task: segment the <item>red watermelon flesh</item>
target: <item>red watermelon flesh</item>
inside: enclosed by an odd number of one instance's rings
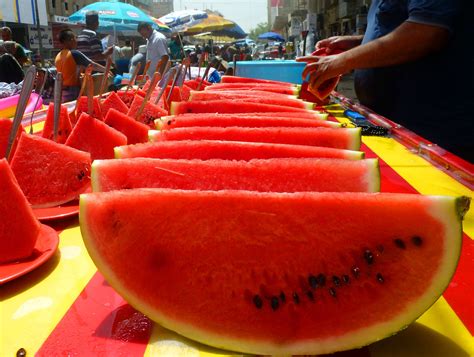
[[[154,126],[154,120],[159,118],[162,116],[168,115],[168,111],[156,105],[149,101],[146,103],[144,108],[141,114],[136,120],[153,128]],[[131,106],[127,114],[129,116],[135,118],[135,117],[143,102],[144,98],[140,96],[136,96],[133,101]]]
[[[89,113],[88,110],[88,104],[87,97],[83,96],[79,98],[79,103],[77,112],[76,123],[82,112],[83,113]],[[94,97],[93,100],[93,117],[100,120],[103,120],[103,118],[98,97]]]
[[[90,181],[90,171],[91,159],[88,153],[33,135],[22,134],[16,151],[11,163],[11,167],[22,190],[31,205],[35,207],[52,207],[75,199],[89,187]]]
[[[326,97],[326,98],[322,100],[309,91],[308,86],[308,82],[303,82],[301,88],[301,90],[299,94],[299,98],[307,101],[315,103],[317,105],[328,105],[330,101],[329,97]]]
[[[256,83],[271,84],[284,86],[293,87],[297,85],[292,83],[287,82],[272,80],[264,79],[252,78],[235,76],[223,75],[221,78],[221,82],[219,83]]]
[[[293,95],[297,95],[299,92],[299,87],[290,87],[286,86],[269,84],[257,83],[217,83],[219,84],[214,84],[205,88],[205,90],[215,91],[219,91],[224,90],[224,91],[231,90],[251,90],[266,91],[284,94]]]
[[[114,146],[126,145],[127,141],[127,137],[119,131],[104,123],[92,117],[85,113],[82,113],[78,121],[66,142],[66,145],[84,151],[89,152],[92,160],[99,159],[106,159],[114,157]]]
[[[10,133],[12,126],[12,119],[4,119],[0,118],[0,159],[5,158],[6,152],[8,145],[8,141]],[[22,132],[24,132],[24,128],[21,124],[17,135],[12,147],[10,158],[12,157],[15,151],[20,137]]]
[[[125,114],[125,112],[121,112],[114,108],[111,108],[107,114],[104,121],[108,125],[124,134],[127,138],[127,144],[133,144],[140,143],[148,141],[148,133],[149,127],[146,125],[136,121],[132,118]]]
[[[32,209],[20,188],[6,159],[0,159],[0,238],[0,264],[29,257],[32,253],[40,230],[40,224],[34,215]]]
[[[137,94],[143,97],[145,97],[146,94],[147,93],[141,90],[130,89],[127,91],[123,90],[119,91],[116,92],[120,99],[128,106],[126,107],[130,107],[134,99]]]
[[[341,76],[338,76],[327,80],[321,84],[318,88],[314,88],[310,82],[308,88],[312,94],[314,94],[320,101],[324,101],[337,86],[340,80]],[[341,50],[332,50],[330,54],[326,54],[326,48],[321,48],[310,54],[313,56],[322,56],[333,55],[338,54],[344,52]]]
[[[234,141],[257,142],[288,144],[330,147],[339,149],[356,150],[360,150],[361,136],[360,128],[350,128],[346,129],[336,128],[326,128],[320,127],[316,128],[278,127],[253,128],[233,127],[222,128],[220,127],[186,127],[163,131],[149,131],[149,137],[150,141],[172,140],[217,140]]]
[[[222,117],[216,116],[197,118],[189,118],[179,115],[168,118],[166,117],[158,119],[155,122],[157,129],[166,130],[181,127],[206,126],[210,127],[214,126],[219,127],[229,127],[233,126],[242,127],[322,127],[327,127],[336,128],[341,127],[341,124],[336,122],[320,120],[300,119],[281,117],[239,116],[241,117]]]
[[[61,143],[61,144],[65,143],[72,129],[71,123],[68,112],[67,107],[61,104],[59,122],[56,142]],[[54,140],[54,103],[50,103],[48,109],[46,118],[45,123],[43,128],[42,137],[47,139]]]
[[[106,99],[102,102],[101,109],[102,114],[104,118],[107,116],[108,111],[112,108],[113,108],[123,113],[127,113],[129,108],[128,107],[122,100],[118,95],[116,92],[110,92]]]
[[[436,301],[448,285],[455,271],[461,248],[462,236],[462,207],[466,200],[461,198],[407,194],[351,193],[265,193],[242,191],[198,191],[151,189],[136,189],[86,194],[81,196],[80,209],[81,231],[89,254],[110,285],[134,307],[166,328],[203,343],[235,351],[261,355],[323,354],[356,348],[392,335],[414,321]]]
[[[186,102],[171,102],[170,114],[203,113],[239,113],[262,112],[292,112],[305,113],[310,112],[310,110],[291,107],[280,105],[264,104],[257,102],[250,102],[240,99],[227,99],[223,100],[192,101]]]
[[[280,96],[265,96],[240,93],[236,93],[233,91],[193,91],[191,95],[190,99],[194,101],[219,100],[234,99],[239,99],[246,102],[260,103],[292,107],[304,109],[314,109],[314,103],[309,103],[288,95]],[[246,91],[247,93],[252,91]]]
[[[159,158],[182,159],[197,159],[204,160],[215,159],[238,160],[264,159],[275,158],[301,158],[305,157],[326,158],[334,158],[354,160],[364,159],[364,153],[359,151],[355,151],[313,146],[247,142],[229,141],[205,140],[186,140],[184,141],[161,141],[150,143],[123,146],[115,148],[115,154],[116,158],[127,158],[140,157]]]
[[[194,90],[198,90],[197,89],[201,80],[200,78],[196,78],[198,79],[187,80],[183,83],[186,85],[190,88]],[[207,81],[204,80],[201,86],[200,90],[204,90],[204,88],[210,85],[211,85],[211,83]]]
[[[216,159],[206,160],[185,160],[145,158],[132,158],[117,160],[96,160],[92,166],[92,188],[94,192],[147,187],[193,190],[247,190],[263,192],[378,192],[380,188],[380,179],[378,159],[350,160],[312,158],[288,158],[254,159],[247,161],[225,160]]]
[[[260,112],[238,113],[188,113],[178,115],[184,118],[198,118],[217,117],[236,118],[249,116],[270,117],[281,117],[301,119],[316,119],[327,120],[329,114],[313,111],[309,111],[305,112]],[[170,117],[177,117],[174,115],[163,117],[161,119],[167,119]]]

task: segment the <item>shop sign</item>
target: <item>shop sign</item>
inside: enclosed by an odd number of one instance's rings
[[[42,42],[42,47],[52,49],[53,47],[53,41],[52,26],[40,26],[40,30]],[[39,36],[38,31],[36,26],[28,25],[28,39],[30,48],[39,48]]]

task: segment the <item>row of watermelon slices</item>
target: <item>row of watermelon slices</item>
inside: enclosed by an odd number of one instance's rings
[[[132,305],[160,324],[190,338],[221,348],[257,354],[319,354],[359,347],[397,332],[422,314],[445,289],[455,269],[460,249],[461,218],[466,208],[467,199],[378,193],[380,180],[377,159],[364,159],[360,149],[360,131],[324,121],[325,117],[295,106],[292,98],[269,94],[262,96],[261,91],[295,91],[295,86],[264,82],[237,82],[208,86],[203,92],[190,94],[191,100],[171,103],[170,116],[154,121],[158,130],[148,132],[151,142],[114,148],[117,160],[96,160],[92,166],[92,193],[81,196],[80,225],[86,246],[94,262],[110,284]],[[287,106],[272,107],[280,99]]]

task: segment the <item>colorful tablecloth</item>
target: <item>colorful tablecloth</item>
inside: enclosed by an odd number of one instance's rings
[[[48,356],[198,356],[223,356],[240,354],[222,351],[189,340],[159,326],[131,307],[108,285],[89,257],[82,240],[77,217],[52,224],[60,233],[59,251],[44,265],[22,277],[0,286],[0,314],[1,318],[0,347],[0,356],[14,356],[21,347],[29,355]],[[474,302],[473,298],[474,262],[474,208],[465,217],[462,254],[457,271],[448,288],[440,299],[414,323],[400,333],[361,349],[335,354],[341,356],[434,356],[458,357],[474,355]],[[362,150],[366,152],[366,157],[379,157],[382,179],[382,191],[448,195],[465,195],[473,197],[473,191],[392,138],[386,137],[363,137]],[[41,130],[42,124],[36,120],[35,131]],[[343,112],[336,107],[332,114],[338,116]]]

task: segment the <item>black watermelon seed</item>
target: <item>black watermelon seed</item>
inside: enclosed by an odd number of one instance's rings
[[[168,125],[172,125],[170,124],[172,123],[170,119],[167,123]]]
[[[312,301],[314,301],[314,296],[312,292],[313,291],[309,291],[309,289],[306,294],[308,298]]]
[[[340,278],[337,276],[333,276],[332,279],[335,286],[337,287],[339,286],[341,281],[340,282]]]
[[[259,295],[255,295],[253,298],[253,302],[257,308],[257,309],[261,309],[263,306],[263,301]]]
[[[364,251],[364,258],[368,265],[369,265],[373,264],[374,260],[374,258],[373,253],[369,250],[368,249]]]
[[[329,288],[329,292],[332,297],[336,297],[336,290],[333,288]]]
[[[271,307],[273,311],[274,309],[274,311],[278,309],[279,305],[279,298],[275,296],[274,295],[271,299]]]
[[[26,355],[26,350],[24,348],[20,348],[16,353],[16,356],[19,357],[25,357]]]
[[[406,249],[406,247],[405,243],[402,239],[396,238],[398,239],[394,239],[394,243],[396,247],[402,249]]]
[[[414,245],[419,247],[420,246],[424,243],[423,242],[422,238],[418,236],[413,236],[411,240]]]
[[[355,278],[358,278],[360,274],[360,269],[357,267],[353,267],[352,270],[352,272]]]
[[[281,292],[279,298],[280,296],[280,301],[281,299],[282,303],[286,302],[286,297],[284,293],[285,292]]]
[[[310,286],[312,289],[316,289],[318,285],[318,281],[316,276],[312,275],[309,275],[308,280],[308,282]]]
[[[343,274],[342,279],[345,284],[349,284],[350,280],[349,276],[348,275],[344,275]]]
[[[324,274],[319,274],[317,277],[318,284],[322,287],[323,286],[325,286],[326,280],[326,278]]]
[[[293,299],[295,303],[295,304],[299,304],[300,300],[299,296],[295,291],[293,294]]]
[[[379,283],[383,283],[384,281],[384,279],[381,273],[377,273],[376,276],[376,278]]]

